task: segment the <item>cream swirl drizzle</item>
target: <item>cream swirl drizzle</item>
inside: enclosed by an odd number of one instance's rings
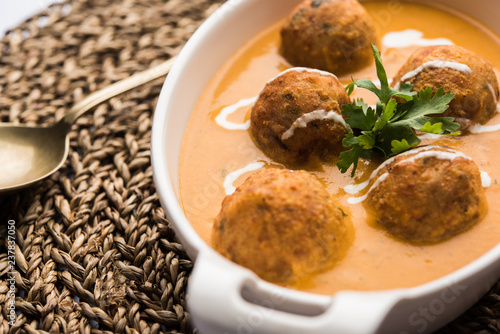
[[[456,158],[461,157],[468,160],[473,160],[461,152],[456,151],[452,149],[440,146],[434,146],[430,145],[421,147],[401,153],[397,156],[404,156],[412,154],[416,155],[398,162],[396,165],[416,161],[414,160],[431,157],[442,160],[448,160],[452,161]],[[396,157],[392,157],[381,164],[377,169],[373,171],[368,180],[362,183],[355,185],[349,185],[344,188],[345,192],[351,194],[356,194],[366,188],[384,167],[393,162]],[[368,190],[365,195],[357,197],[350,197],[347,203],[354,204],[360,203],[366,199],[369,193],[388,177],[389,173],[384,173],[377,178],[377,179]],[[491,184],[491,180],[487,172],[481,172],[481,178],[483,187],[489,187]],[[436,148],[439,148],[446,151],[431,151]]]
[[[495,105],[496,103],[497,105],[497,111],[499,106],[498,103],[498,99],[497,95],[494,90],[493,86],[489,83],[487,83],[487,86],[493,97]]]
[[[468,65],[460,63],[440,60],[434,60],[425,63],[413,70],[407,73],[401,78],[400,82],[406,82],[419,74],[424,70],[428,69],[443,68],[447,68],[455,70],[460,72],[464,74],[470,74],[472,71]],[[397,83],[397,87],[399,90],[400,83]]]
[[[400,31],[387,33],[382,39],[382,43],[385,47],[390,48],[403,48],[411,46],[423,46],[446,45],[452,45],[454,44],[451,40],[444,38],[429,39],[423,38],[423,33],[417,30],[411,29]]]
[[[355,194],[361,191],[367,187],[373,179],[377,175],[379,171],[392,162],[396,157],[392,157],[383,162],[378,168],[373,171],[368,180],[359,184],[353,185],[349,185],[344,188],[345,192],[351,194]],[[430,146],[424,146],[407,151],[401,153],[397,156],[404,156],[424,151],[428,151],[437,148],[449,149],[447,148],[439,146],[428,145]],[[450,149],[448,150],[455,151]]]
[[[482,125],[478,123],[475,124],[469,128],[469,131],[474,134],[492,132],[500,130],[500,124],[492,125]],[[499,103],[497,95],[495,93],[494,89],[491,84],[488,83],[488,87],[494,99],[494,103],[496,104],[496,109],[497,113],[500,113],[500,103]]]
[[[224,180],[223,185],[225,192],[226,195],[229,195],[235,192],[236,189],[233,184],[239,177],[248,172],[260,169],[260,168],[264,167],[265,163],[264,162],[260,162],[256,161],[258,162],[253,162],[242,168],[232,172],[227,175]]]
[[[500,124],[492,125],[482,125],[477,123],[469,127],[469,131],[474,134],[483,133],[492,132],[500,130]]]
[[[267,81],[267,84],[270,83],[285,74],[291,72],[303,73],[304,72],[315,73],[327,76],[331,76],[338,79],[337,76],[330,72],[325,71],[311,68],[303,67],[293,67],[286,70],[285,70],[278,74],[274,77]]]
[[[243,99],[239,101],[234,104],[227,106],[221,110],[219,114],[216,116],[215,120],[218,125],[226,129],[231,130],[248,130],[250,126],[250,120],[243,123],[236,123],[228,121],[227,118],[228,116],[236,111],[241,108],[251,105],[255,103],[258,97],[250,97],[252,98]]]
[[[350,128],[346,123],[342,116],[337,113],[333,111],[316,110],[311,112],[303,114],[294,121],[290,128],[285,131],[282,135],[280,140],[286,140],[293,136],[296,128],[303,128],[307,127],[308,123],[317,120],[325,120],[327,119],[332,120],[348,129]]]
[[[487,188],[491,186],[492,182],[491,178],[487,172],[483,171],[479,172],[481,173],[482,186],[485,188]]]

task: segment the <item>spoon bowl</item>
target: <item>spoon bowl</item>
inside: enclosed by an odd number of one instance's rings
[[[54,126],[46,127],[37,127],[17,125],[11,126],[4,124],[0,124],[0,155],[2,162],[0,166],[0,191],[17,190],[34,183],[50,175],[60,168],[66,159],[69,145],[69,141],[65,132],[60,129],[63,126],[59,123]]]
[[[174,57],[145,71],[130,76],[90,95],[73,106],[60,121],[51,126],[42,127],[22,125],[7,123],[0,123],[0,193],[18,190],[33,184],[49,176],[59,169],[66,160],[69,150],[69,141],[68,134],[73,123],[83,114],[97,105],[113,97],[167,74],[176,58]]]

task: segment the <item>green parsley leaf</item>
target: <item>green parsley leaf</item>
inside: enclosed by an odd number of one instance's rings
[[[401,142],[404,138],[410,146],[410,148],[415,146],[420,143],[420,139],[417,137],[412,128],[405,124],[390,123],[383,128],[380,132],[377,137],[377,144],[376,148],[381,155],[386,158],[401,152],[394,153],[392,145],[393,141],[399,141]]]
[[[359,143],[359,141],[357,137],[351,132],[344,137],[344,138],[342,142],[344,148],[345,147],[349,147],[360,144]]]
[[[387,157],[397,154],[416,146],[421,142],[414,131],[419,131],[437,134],[457,134],[460,126],[452,117],[440,117],[436,116],[447,110],[455,95],[440,88],[434,93],[429,86],[419,92],[413,91],[413,86],[409,83],[402,83],[398,89],[389,86],[386,72],[382,62],[381,55],[376,46],[372,46],[378,78],[381,84],[379,89],[372,81],[367,79],[355,80],[345,88],[350,96],[356,87],[366,89],[375,94],[378,98],[376,108],[370,107],[361,98],[351,104],[343,106],[343,113],[346,117],[346,123],[351,127],[351,131],[346,135],[342,143],[344,147],[352,148],[341,153],[337,165],[343,174],[352,166],[351,176],[354,176],[360,157],[372,156],[374,152],[379,152],[382,156]]]
[[[373,136],[372,132],[364,132],[363,134],[357,137],[357,139],[364,150],[369,150],[375,147],[376,144],[375,139]]]
[[[358,164],[359,158],[362,152],[363,152],[363,148],[358,144],[357,144],[351,147],[351,149],[347,151],[345,151],[340,154],[340,158],[337,164],[338,167],[342,173],[344,173],[348,170],[351,165],[353,166],[353,169],[351,173],[351,177],[354,177],[354,174]]]
[[[439,122],[432,125],[430,121],[424,124],[424,126],[418,131],[434,134],[439,134],[443,132],[443,124]]]
[[[415,95],[416,96],[418,93],[418,92],[411,90],[413,89],[413,85],[409,83],[404,83],[400,85],[400,92],[397,93],[393,96],[405,99],[407,101],[411,101]]]
[[[413,146],[411,145],[410,145],[406,139],[402,139],[401,141],[395,140],[394,139],[391,143],[392,148],[391,150],[393,154],[397,154],[406,150],[410,149]]]
[[[387,104],[381,116],[377,121],[374,126],[373,131],[378,132],[382,130],[390,121],[394,116],[396,114],[396,110],[397,102],[394,98],[387,103]]]
[[[346,123],[352,127],[350,128],[356,128],[362,130],[367,131],[371,130],[377,121],[377,117],[374,110],[366,104],[364,103],[362,99],[358,99],[355,103],[343,106],[343,113],[347,116]]]
[[[454,118],[452,117],[431,117],[431,121],[430,119],[431,124],[442,123],[443,129],[443,130],[442,134],[451,135],[459,135],[462,133],[459,130],[460,126],[458,123],[454,122]]]
[[[345,87],[345,91],[346,90],[348,96],[350,96],[354,90],[355,88],[354,82],[353,82],[349,84]]]
[[[413,97],[413,104],[411,108],[408,112],[405,118],[410,119],[419,119],[423,116],[434,114],[440,114],[447,110],[449,104],[455,96],[455,94],[448,92],[445,95],[443,88],[439,88],[437,92],[433,96],[432,87],[428,87],[425,89],[420,91],[419,95]]]
[[[446,118],[437,119],[427,116],[428,115],[440,114],[447,110],[450,102],[454,98],[455,94],[448,92],[445,94],[441,87],[434,95],[430,86],[425,89],[420,91],[419,95],[415,95],[412,101],[407,102],[408,104],[406,112],[399,116],[396,120],[398,125],[404,125],[416,130],[421,130],[427,122],[434,126],[441,122],[443,131],[439,133],[445,134],[456,131],[460,128],[459,124],[453,122],[453,118],[446,120]]]

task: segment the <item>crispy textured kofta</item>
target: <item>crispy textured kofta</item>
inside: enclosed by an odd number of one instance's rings
[[[465,130],[471,126],[478,123],[483,124],[496,114],[497,103],[499,95],[499,88],[497,79],[492,65],[478,55],[462,47],[451,45],[435,46],[423,47],[414,52],[394,77],[393,84],[398,86],[405,82],[409,82],[414,85],[413,90],[418,91],[430,86],[435,93],[442,86],[445,92],[450,91],[456,95],[443,115],[455,117],[456,122],[461,125],[461,130]]]
[[[468,157],[462,153],[446,147],[436,146],[424,146],[403,153],[384,163],[379,169],[368,193],[365,205],[373,225],[384,229],[395,237],[411,243],[422,244],[436,243],[448,239],[469,228],[482,219],[486,213],[487,206],[479,169],[476,164]]]
[[[262,278],[275,283],[290,284],[297,282],[319,271],[329,268],[344,255],[352,240],[353,232],[350,221],[320,181],[313,175],[305,171],[294,171],[279,169],[264,169],[254,173],[233,193],[223,200],[221,210],[214,222],[212,233],[212,242],[214,249],[232,261],[252,270]]]
[[[251,111],[250,122],[250,129],[255,142],[264,153],[278,162],[295,166],[305,164],[316,158],[325,160],[342,150],[342,141],[348,130],[341,111],[343,105],[351,102],[343,86],[333,74],[326,72],[305,68],[293,68],[283,72],[271,80],[265,85]]]
[[[372,51],[371,44],[376,44],[375,26],[371,17],[357,0],[306,0],[294,9],[281,30],[281,54],[294,66],[302,66],[316,68],[328,71],[338,75],[349,73],[368,65],[372,60]]]

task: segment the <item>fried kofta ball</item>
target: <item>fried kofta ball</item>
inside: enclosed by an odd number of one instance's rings
[[[212,242],[214,249],[232,261],[252,270],[263,279],[276,283],[289,284],[299,281],[315,273],[330,267],[343,256],[352,240],[352,225],[344,213],[327,191],[322,183],[313,175],[305,171],[294,171],[278,169],[264,169],[254,173],[233,193],[223,200],[221,210],[215,220],[212,232]]]
[[[452,116],[461,126],[462,131],[477,123],[484,124],[497,113],[496,105],[500,93],[497,79],[492,65],[478,55],[462,47],[453,45],[444,45],[423,47],[414,52],[394,77],[393,85],[398,86],[405,82],[409,82],[414,85],[413,90],[418,91],[430,86],[435,93],[442,86],[445,92],[450,91],[456,95],[449,105],[449,107],[442,116]]]
[[[343,86],[333,74],[326,72],[305,68],[292,68],[281,73],[265,85],[251,111],[250,122],[250,128],[253,138],[260,149],[267,155],[278,162],[293,166],[303,165],[313,160],[327,160],[342,150],[342,141],[348,130],[341,111],[342,105],[349,104],[350,100]]]
[[[316,68],[328,71],[338,75],[349,73],[364,67],[372,62],[372,50],[371,45],[376,43],[375,26],[373,20],[360,3],[356,0],[306,0],[296,7],[290,15],[281,31],[281,54],[294,66],[302,66]]]
[[[476,164],[468,157],[462,153],[446,147],[436,146],[424,146],[403,153],[386,162],[380,167],[368,193],[365,205],[374,225],[383,228],[395,237],[416,244],[429,244],[444,241],[468,229],[483,218],[487,210],[486,200],[479,170]]]

